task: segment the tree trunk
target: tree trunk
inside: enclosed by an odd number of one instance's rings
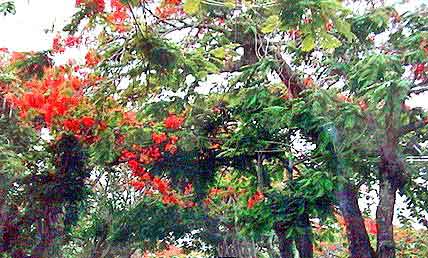
[[[380,195],[380,199],[379,204],[377,208],[376,214],[377,230],[378,228],[377,239],[377,250],[378,258],[395,258],[395,245],[393,233],[393,226],[392,222],[394,213],[395,199],[397,188],[391,184],[391,182],[385,178],[381,178],[379,189]]]
[[[305,213],[299,219],[300,224],[303,228],[303,234],[299,235],[296,240],[296,243],[300,258],[313,258],[313,254],[312,229],[309,218],[309,214]]]
[[[335,195],[339,204],[339,208],[343,217],[345,221],[347,238],[348,238],[350,257],[353,258],[374,258],[375,254],[373,248],[371,247],[369,238],[364,224],[364,220],[361,213],[358,203],[358,197],[357,193],[350,184],[345,184],[336,191]]]
[[[278,238],[279,243],[279,247],[280,253],[281,258],[294,258],[293,245],[293,240],[288,238],[286,238],[285,229],[282,225],[278,224],[276,225],[275,226],[275,232]]]

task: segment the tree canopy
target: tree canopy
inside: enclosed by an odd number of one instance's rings
[[[77,257],[147,257],[154,252],[155,256],[210,257],[335,257],[368,258],[424,257],[428,251],[427,227],[428,183],[424,158],[427,153],[428,106],[414,104],[414,96],[423,96],[428,87],[428,7],[418,0],[410,11],[402,12],[399,7],[409,3],[389,5],[382,1],[292,0],[261,1],[257,0],[76,0],[76,10],[68,25],[55,35],[50,49],[37,52],[18,52],[0,49],[0,192],[0,256],[16,258]],[[73,47],[83,54],[82,61],[71,59],[63,65],[55,61],[59,56],[68,57]],[[7,16],[16,13],[13,1],[0,3],[0,12]],[[362,201],[370,204],[367,210],[360,206]],[[377,208],[375,214],[369,212],[370,206]]]

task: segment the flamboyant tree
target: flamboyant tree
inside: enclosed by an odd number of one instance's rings
[[[129,254],[138,249],[147,249],[158,240],[175,239],[193,231],[193,238],[218,246],[217,255],[245,257],[254,256],[257,248],[265,250],[272,257],[276,257],[275,242],[281,257],[293,257],[294,249],[303,257],[312,257],[317,233],[312,230],[316,219],[327,224],[337,214],[345,227],[350,257],[396,257],[393,224],[397,191],[405,197],[412,216],[421,222],[425,221],[427,181],[422,167],[406,162],[406,155],[423,155],[427,120],[423,107],[409,106],[407,102],[427,89],[428,69],[425,64],[428,58],[427,16],[423,9],[401,14],[391,7],[369,1],[366,6],[351,10],[358,0],[347,3],[329,0],[291,1],[233,1],[169,0],[157,1],[121,0],[76,0],[77,10],[70,23],[53,41],[52,49],[44,53],[3,53],[8,60],[0,78],[6,104],[16,110],[15,118],[20,126],[46,131],[53,137],[41,153],[24,166],[28,176],[15,184],[17,193],[21,186],[29,192],[19,196],[31,196],[14,212],[25,220],[30,212],[36,215],[25,223],[6,220],[5,227],[16,242],[28,249],[6,245],[2,248],[14,257],[45,257],[54,253],[64,229],[78,220],[77,207],[89,199],[86,189],[90,173],[98,175],[94,185],[100,184],[105,193],[97,195],[97,200],[108,205],[107,209],[97,206],[104,214],[93,221],[91,239],[96,245],[88,250],[93,257],[114,256],[124,250]],[[358,204],[362,188],[377,189],[376,223],[367,223]],[[50,57],[61,54],[74,47],[86,47],[85,63],[53,66]],[[165,219],[169,216],[179,219],[178,225],[151,219],[154,213]],[[133,186],[132,197],[119,200],[129,186]],[[119,173],[126,186],[110,177]],[[39,239],[29,240],[34,225]],[[372,247],[370,234],[376,234],[376,248]],[[147,219],[136,223],[136,216]],[[102,184],[111,181],[116,187]]]

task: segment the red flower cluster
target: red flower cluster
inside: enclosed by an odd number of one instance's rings
[[[168,139],[167,135],[164,133],[159,134],[155,133],[152,133],[152,140],[154,143],[159,145],[168,141],[165,145],[164,147],[164,151],[166,151],[172,154],[175,154],[177,150],[177,146],[174,144],[177,142],[178,138],[177,136],[172,136]]]
[[[365,102],[367,101],[361,100],[358,102],[358,105],[362,111],[366,111],[368,108],[368,104]]]
[[[61,34],[60,36],[59,34],[55,36],[52,43],[52,49],[53,53],[62,53],[65,51],[66,47],[75,47],[79,46],[81,42],[81,38],[79,37],[70,35],[68,36],[64,39],[61,38]]]
[[[306,87],[310,87],[313,86],[314,82],[313,78],[311,76],[307,76],[304,80],[303,83]]]
[[[83,7],[88,9],[89,10],[88,15],[93,15],[97,13],[100,13],[104,12],[105,6],[105,4],[104,0],[76,0],[76,6],[79,7]]]
[[[89,67],[95,67],[100,61],[100,57],[96,54],[94,50],[89,50],[85,56],[86,64]]]
[[[171,115],[170,115],[164,120],[164,124],[165,128],[170,129],[176,130],[180,128],[184,121],[184,119],[183,117],[179,117],[173,114]]]
[[[64,120],[63,124],[65,129],[75,133],[79,133],[82,130],[86,130],[92,128],[96,123],[94,119],[86,116],[79,119],[70,119]]]
[[[165,0],[166,5],[167,4],[176,5],[180,5],[182,1],[183,0]]]
[[[425,67],[425,63],[421,63],[416,65],[414,73],[416,78],[418,78],[422,77],[422,76],[426,70],[427,71],[428,71],[428,67]]]
[[[166,143],[164,150],[172,154],[175,154],[177,151],[177,146],[173,144],[169,143],[167,145]]]
[[[167,139],[167,135],[164,133],[159,134],[155,133],[152,133],[152,139],[155,144],[160,144],[166,141]]]
[[[249,209],[253,208],[255,204],[263,200],[264,198],[264,196],[262,192],[258,191],[257,191],[253,196],[249,198],[247,206]]]
[[[175,144],[177,143],[178,139],[178,137],[174,135],[168,138],[167,134],[163,133],[159,134],[155,133],[152,133],[152,140],[154,143],[159,145],[163,143],[167,143],[164,146],[164,151],[168,152],[171,154],[175,154],[177,151],[177,147]]]
[[[81,102],[82,97],[80,90],[82,83],[79,79],[63,71],[55,72],[51,70],[47,70],[45,76],[42,80],[33,80],[25,83],[23,88],[25,92],[16,97],[12,97],[11,101],[19,108],[21,117],[26,118],[30,110],[32,114],[41,115],[48,126],[52,125],[54,118],[61,117],[74,108]]]
[[[125,20],[129,18],[129,16],[127,10],[127,6],[123,4],[120,0],[111,0],[112,13],[111,13],[107,16],[107,20],[112,24],[113,24],[117,31],[122,32],[124,32],[128,30],[128,26],[124,25]]]
[[[334,26],[332,22],[327,22],[326,24],[325,22],[325,27],[326,31],[330,32],[330,30],[331,32]]]
[[[185,194],[183,195],[188,195],[192,193],[193,191],[193,187],[192,183],[188,183],[185,187],[183,193]]]
[[[368,233],[374,235],[376,235],[378,230],[377,229],[377,222],[376,224],[375,220],[367,218],[367,219],[364,220],[364,223]]]
[[[73,132],[76,137],[82,140],[88,144],[92,144],[99,141],[101,139],[99,135],[94,135],[94,131],[91,129],[94,129],[97,124],[99,130],[103,130],[107,127],[106,126],[104,122],[97,122],[92,118],[87,116],[77,119],[67,119],[63,121],[63,126],[64,130],[68,131]]]
[[[52,51],[55,53],[63,53],[65,51],[65,47],[62,44],[61,40],[61,36],[59,35],[58,35],[53,39],[52,46]]]
[[[139,191],[144,191],[145,194],[151,195],[153,191],[152,190],[158,191],[162,196],[162,202],[165,204],[173,204],[178,205],[181,207],[192,207],[196,205],[193,201],[183,201],[171,188],[167,180],[156,176],[152,176],[145,168],[144,166],[151,164],[162,159],[161,145],[165,143],[164,151],[168,151],[167,146],[172,143],[176,144],[178,137],[174,136],[168,137],[166,133],[152,133],[152,139],[154,144],[150,146],[144,147],[135,144],[132,151],[128,150],[123,151],[120,158],[121,161],[126,161],[135,179],[129,184]],[[192,191],[192,186],[190,184],[185,187],[184,194],[187,195]]]
[[[183,9],[181,7],[182,0],[165,0],[162,6],[156,8],[156,12],[158,16],[162,19],[167,19],[171,17],[172,15],[177,14],[181,14],[183,13]]]
[[[341,102],[345,102],[352,103],[353,101],[353,99],[352,98],[341,94],[337,94],[337,100],[339,100]]]

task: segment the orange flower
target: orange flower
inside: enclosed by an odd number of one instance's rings
[[[325,22],[325,27],[326,31],[331,31],[332,30],[334,26],[332,22],[327,22],[326,24]]]
[[[364,223],[368,233],[374,235],[376,235],[378,230],[377,229],[377,223],[372,219],[368,218],[364,220]]]
[[[256,204],[265,198],[264,197],[264,196],[262,192],[258,191],[256,191],[256,192],[253,196],[249,198],[247,206],[249,209],[253,208],[255,204]]]
[[[169,137],[169,140],[171,144],[176,144],[177,143],[179,138],[177,136],[173,135]]]
[[[358,103],[359,106],[362,111],[366,111],[368,109],[368,105],[367,104],[364,100],[360,100]]]
[[[184,119],[183,117],[179,117],[175,115],[170,115],[164,120],[164,124],[165,128],[172,129],[176,130],[180,128],[184,121]]]
[[[192,183],[189,183],[185,186],[184,191],[184,195],[188,195],[192,193],[193,189]]]
[[[155,133],[152,133],[152,141],[156,144],[160,144],[165,141],[167,140],[167,135],[164,133],[159,134]]]
[[[145,183],[143,182],[138,181],[134,180],[129,183],[132,187],[133,187],[138,191],[140,191],[144,189],[145,185]]]
[[[81,120],[82,125],[86,127],[87,128],[88,128],[92,127],[95,123],[94,119],[89,117],[83,117]]]
[[[137,171],[139,169],[139,165],[138,161],[137,161],[133,159],[128,161],[128,165],[131,169],[133,171]]]
[[[177,151],[177,146],[173,144],[168,143],[168,144],[165,145],[165,149],[164,150],[172,154],[175,154]]]
[[[425,69],[425,64],[423,63],[419,64],[417,64],[415,68],[415,72],[414,72],[416,77],[419,77],[424,73]]]
[[[78,120],[74,119],[66,119],[68,120],[64,120],[63,124],[64,128],[65,129],[70,131],[74,133],[78,133],[80,129],[80,122]]]
[[[90,52],[89,50],[85,56],[86,64],[89,67],[95,67],[100,61],[100,57],[94,52],[96,51],[90,50]]]
[[[303,84],[308,87],[312,86],[314,82],[311,76],[308,76],[304,79]]]

